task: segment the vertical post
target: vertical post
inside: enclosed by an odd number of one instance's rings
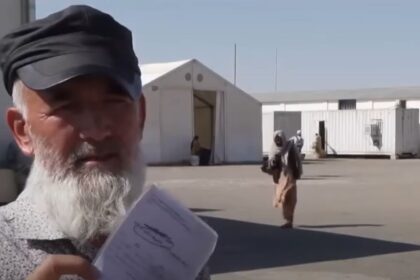
[[[21,24],[23,24],[27,23],[32,20],[34,20],[34,15],[31,14],[34,13],[34,9],[35,5],[34,0],[20,0],[21,16]]]
[[[278,76],[278,51],[276,47],[275,58],[275,92],[277,92],[277,88]]]
[[[236,43],[234,45],[234,84],[236,87],[236,69],[237,65],[236,62],[237,58]]]

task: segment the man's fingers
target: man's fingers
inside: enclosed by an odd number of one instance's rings
[[[48,256],[46,261],[52,263],[50,264],[54,271],[58,276],[69,274],[74,274],[79,276],[86,280],[96,280],[97,276],[93,267],[87,260],[83,258],[78,256],[68,255],[56,255],[52,256]]]
[[[98,280],[98,273],[92,265],[88,261],[83,258],[78,256],[68,255],[50,255],[45,259],[27,279],[28,280],[57,280],[63,275],[77,275],[81,277],[86,280]]]

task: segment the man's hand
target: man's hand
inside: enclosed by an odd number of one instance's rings
[[[88,261],[81,257],[72,255],[50,255],[30,274],[26,280],[57,280],[63,275],[77,275],[82,278],[86,280],[98,280],[98,273],[96,270]]]

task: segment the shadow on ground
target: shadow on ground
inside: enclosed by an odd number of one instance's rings
[[[219,209],[214,209],[198,208],[190,208],[190,212],[191,211],[195,213],[210,212],[217,212],[222,210]]]
[[[338,178],[342,178],[342,176],[338,175],[317,175],[315,176],[304,176],[300,179],[303,180],[324,180]]]
[[[420,250],[420,246],[411,244],[399,243],[360,237],[301,229],[283,230],[275,226],[204,216],[202,218],[214,228],[219,234],[219,241],[215,252],[210,262],[211,272],[215,274],[285,266],[296,265],[318,262],[340,260]],[[336,227],[341,225],[332,225]]]
[[[324,164],[323,160],[311,159],[306,159],[302,161],[302,164],[306,165],[315,164]]]
[[[381,227],[384,225],[378,224],[330,224],[326,225],[300,225],[297,227],[302,228],[312,228],[316,229],[331,228],[348,228],[367,227]]]

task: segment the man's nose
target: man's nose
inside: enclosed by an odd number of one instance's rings
[[[106,114],[97,113],[93,112],[85,112],[80,115],[80,125],[79,131],[81,139],[87,141],[89,140],[100,141],[105,139],[111,135],[111,127],[110,122]]]

